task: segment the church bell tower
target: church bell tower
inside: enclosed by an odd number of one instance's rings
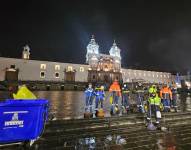
[[[86,61],[86,63],[91,64],[92,61],[96,61],[97,59],[97,57],[99,53],[99,46],[96,42],[94,36],[92,35],[91,39],[88,45],[87,46]]]
[[[28,45],[26,45],[23,47],[22,58],[22,59],[29,60],[30,58],[30,49]]]

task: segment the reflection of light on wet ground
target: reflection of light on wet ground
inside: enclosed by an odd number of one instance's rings
[[[159,150],[176,150],[176,142],[177,144],[175,137],[172,133],[168,132],[167,133],[163,133],[165,134],[160,138],[157,138],[156,140],[156,144],[154,149]]]
[[[85,101],[85,96],[83,91],[35,91],[34,93],[36,94],[38,98],[44,98],[49,100],[50,102],[50,112],[56,116],[56,118],[68,118],[66,119],[75,118],[83,118]],[[191,100],[190,95],[189,97],[187,93],[177,94],[177,103],[178,109],[180,109],[182,111],[191,111]],[[110,93],[106,92],[106,99],[104,102],[104,106],[105,116],[108,117],[110,116],[110,111],[109,94]],[[7,97],[8,92],[0,91],[1,98],[3,97]],[[132,99],[130,99],[130,103],[134,103],[136,102]],[[95,108],[95,101],[93,104]],[[2,98],[5,99],[7,98]]]
[[[126,139],[122,137],[119,135],[108,135],[105,139],[105,143],[109,145],[112,143],[119,145],[125,145],[126,143]]]
[[[63,118],[67,119],[76,118],[83,118],[85,102],[85,96],[83,91],[37,91],[39,92],[35,92],[35,93],[38,97],[45,98],[49,100],[51,105],[51,113],[52,113],[58,118]],[[188,96],[188,95],[184,93],[182,94],[178,94],[177,97],[177,105],[179,106],[178,110],[179,109],[182,111],[191,111],[191,100]],[[109,94],[110,93],[106,92],[106,98],[104,102],[104,106],[105,116],[108,117],[110,116],[110,111]],[[130,103],[134,103],[136,102],[132,99],[130,99]],[[93,104],[95,108],[95,101]]]
[[[78,144],[79,144],[77,148],[78,149],[95,149],[96,147],[96,138],[94,137],[87,137],[89,138],[85,138],[79,139]]]
[[[79,140],[76,146],[78,150],[79,149],[81,150],[88,149],[97,149],[101,148],[104,149],[121,148],[123,147],[121,146],[126,144],[126,139],[121,137],[120,135],[109,135],[105,137],[98,137],[100,138],[92,137],[88,137],[79,139]]]
[[[163,139],[159,139],[161,138],[157,139],[156,146],[155,150],[156,149],[161,150],[165,150],[166,149],[164,143]]]
[[[186,99],[187,111],[191,111],[191,97],[187,97]]]

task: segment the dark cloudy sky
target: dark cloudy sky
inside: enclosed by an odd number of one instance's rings
[[[165,71],[178,71],[186,70],[191,68],[191,2],[180,0],[179,1],[169,0],[160,1],[148,0],[126,0],[122,1],[118,0],[113,1],[105,0],[87,0],[64,0],[60,1],[56,0],[36,1],[21,1],[17,0],[13,1],[2,1],[0,5],[0,55],[6,57],[15,57],[19,58],[21,56],[22,48],[27,43],[31,48],[31,55],[32,59],[50,60],[63,62],[84,63],[85,61],[86,47],[93,33],[100,47],[100,52],[107,54],[115,38],[118,45],[121,49],[122,61],[122,65],[126,68],[130,68]]]

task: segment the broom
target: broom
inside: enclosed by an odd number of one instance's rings
[[[150,118],[150,122],[147,127],[148,130],[156,130],[156,128],[152,122],[151,109],[151,105],[149,103],[149,110]]]

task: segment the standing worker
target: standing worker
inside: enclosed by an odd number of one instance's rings
[[[177,96],[178,92],[176,86],[174,85],[171,90],[172,92],[172,97],[171,104],[171,108],[173,108],[176,113],[177,111]]]
[[[104,86],[97,86],[95,90],[95,110],[96,112],[95,113],[96,117],[104,117],[103,104],[104,99],[105,101],[105,97]],[[100,107],[99,109],[99,105],[100,103]]]
[[[162,100],[162,102],[164,106],[164,110],[165,112],[169,112],[170,110],[170,102],[172,99],[172,92],[170,88],[168,87],[170,86],[164,85],[162,89],[160,91],[160,96]]]
[[[150,122],[151,122],[152,116],[153,113],[154,115],[156,120],[156,124],[158,125],[160,121],[161,117],[160,106],[161,100],[157,93],[157,90],[155,85],[152,85],[149,89],[149,94],[148,103],[148,107],[149,111],[148,109],[147,121]]]
[[[125,111],[128,112],[129,110],[129,95],[130,91],[126,83],[124,83],[122,89],[122,99],[121,106],[122,104],[122,109],[125,113]]]
[[[94,95],[94,88],[93,90],[92,85],[93,84],[89,83],[88,87],[85,91],[86,102],[85,105],[86,105],[85,108],[85,112],[87,112],[87,111],[91,113],[92,113],[92,109],[94,109],[92,107]]]
[[[119,107],[118,103],[119,99],[121,96],[121,89],[119,84],[117,80],[115,80],[112,84],[109,89],[110,95],[110,96],[111,111],[110,112],[112,116],[114,113],[120,114],[119,113]]]
[[[136,87],[136,97],[137,107],[139,112],[144,113],[144,108],[143,104],[144,98],[144,91],[142,83],[138,83],[138,85]]]

